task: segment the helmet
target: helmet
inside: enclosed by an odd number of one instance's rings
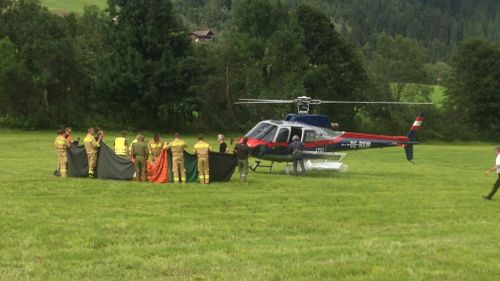
[[[294,141],[300,140],[299,136],[295,135],[292,137],[293,142]]]

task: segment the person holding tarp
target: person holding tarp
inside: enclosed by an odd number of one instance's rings
[[[129,154],[129,151],[128,142],[126,138],[126,134],[127,135],[125,131],[121,131],[119,137],[115,138],[114,145],[114,150],[115,154],[119,156],[124,158],[128,158]]]
[[[185,142],[180,139],[180,134],[175,132],[174,136],[174,140],[170,144],[166,144],[165,147],[171,150],[172,156],[172,164],[173,182],[179,182],[186,183],[186,173],[184,165],[184,150],[187,146]]]
[[[225,138],[223,134],[222,133],[217,135],[217,140],[219,144],[219,152],[223,154],[227,153],[228,152],[228,148],[226,143],[225,142],[224,138]]]
[[[95,132],[94,128],[89,128],[86,136],[84,139],[84,145],[87,156],[88,164],[88,169],[89,177],[94,177],[94,173],[97,163],[97,154],[100,143],[104,135],[103,133],[99,135],[97,139],[94,136]]]
[[[76,142],[73,139],[72,132],[72,128],[70,127],[66,127],[64,131],[65,131],[64,136],[65,134],[65,137],[70,144],[73,144],[71,143]],[[76,141],[77,143],[78,141],[78,140]]]
[[[136,180],[140,182],[143,181],[148,181],[147,176],[147,170],[146,163],[149,154],[148,145],[144,143],[144,136],[140,135],[137,138],[138,141],[132,145],[131,155],[135,159],[136,179]]]
[[[195,152],[197,156],[197,160],[198,174],[199,182],[203,184],[208,184],[209,182],[209,153],[211,149],[210,145],[206,142],[204,140],[204,135],[200,133],[199,137],[199,141],[194,145],[194,152]]]
[[[240,175],[240,182],[242,183],[246,183],[247,176],[248,172],[248,158],[250,154],[250,149],[247,144],[247,138],[243,138],[242,141],[235,146],[234,151],[237,155],[237,162],[238,168]]]
[[[57,153],[59,171],[62,178],[67,176],[67,164],[68,160],[67,155],[67,148],[69,148],[71,144],[67,141],[64,130],[58,130],[57,133],[54,143]]]
[[[148,146],[150,154],[150,156],[149,160],[153,163],[155,163],[156,160],[160,154],[162,150],[164,145],[162,141],[160,139],[159,134],[154,134],[153,139],[149,141]]]

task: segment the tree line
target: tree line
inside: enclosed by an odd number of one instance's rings
[[[500,65],[498,45],[482,38],[461,43],[448,61],[432,61],[428,47],[419,40],[394,32],[374,32],[362,46],[353,38],[355,31],[350,27],[351,35],[345,34],[330,10],[288,1],[247,0],[187,1],[153,0],[137,1],[109,0],[107,10],[87,6],[82,14],[54,15],[35,0],[0,0],[0,126],[33,129],[70,125],[75,127],[96,126],[118,129],[181,130],[185,131],[244,130],[260,119],[281,117],[295,109],[285,106],[237,106],[233,103],[239,98],[261,98],[290,99],[303,95],[328,100],[388,100],[427,101],[431,100],[429,84],[441,83],[448,89],[446,103],[441,107],[353,106],[323,106],[314,108],[315,113],[327,114],[344,128],[399,134],[408,129],[408,122],[421,110],[426,111],[430,119],[423,137],[443,139],[493,138],[497,136],[496,113]],[[193,43],[189,31],[205,25],[216,30],[216,40],[203,43]],[[204,14],[197,7],[213,7]],[[346,8],[334,1],[339,13]],[[464,123],[449,124],[450,118]]]

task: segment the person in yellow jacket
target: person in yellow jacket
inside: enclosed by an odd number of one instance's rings
[[[124,158],[128,158],[129,154],[129,151],[128,142],[126,138],[126,133],[125,131],[121,131],[120,136],[115,139],[114,144],[114,148],[115,154],[119,156]]]
[[[72,128],[70,127],[66,127],[64,131],[65,131],[64,136],[65,134],[65,137],[70,144],[72,144],[74,142],[72,134]]]
[[[71,144],[67,141],[64,130],[57,130],[57,135],[55,139],[54,144],[57,154],[59,171],[62,178],[67,176],[67,161],[68,163],[67,154],[67,148],[69,148]]]
[[[149,141],[148,145],[150,156],[149,158],[153,164],[156,160],[158,156],[159,156],[164,145],[160,138],[158,134],[154,134],[153,139],[150,141]]]
[[[180,134],[175,132],[174,136],[174,140],[169,144],[165,145],[166,148],[171,150],[172,156],[172,162],[173,182],[179,182],[186,183],[186,173],[184,165],[184,158],[183,156],[184,150],[187,146],[185,142],[180,139]]]
[[[94,128],[89,128],[86,136],[84,139],[84,146],[86,151],[88,163],[89,177],[94,177],[95,168],[97,164],[97,154],[100,143],[103,137],[103,134],[99,134],[99,136],[96,141],[96,139],[94,136],[95,132]]]
[[[194,145],[194,152],[195,152],[197,156],[198,172],[199,182],[204,184],[208,184],[209,182],[209,153],[212,149],[208,143],[204,141],[204,137],[203,134],[200,134],[198,139],[200,140]]]

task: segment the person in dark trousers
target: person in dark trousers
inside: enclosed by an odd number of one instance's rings
[[[488,175],[495,171],[496,171],[497,175],[497,179],[491,191],[487,196],[483,196],[483,198],[487,200],[491,200],[499,188],[500,186],[500,147],[496,147],[494,150],[496,157],[495,165],[491,168],[492,169],[487,170],[485,174]]]
[[[135,160],[136,177],[136,181],[140,181],[148,182],[147,173],[147,163],[149,152],[148,145],[144,141],[144,136],[140,135],[137,138],[139,142],[133,143],[131,152],[132,156]]]
[[[217,141],[218,139],[219,147],[219,152],[224,154],[227,153],[227,145],[224,140],[224,135],[222,134],[218,134]]]
[[[298,163],[300,163],[302,174],[302,176],[305,176],[305,171],[303,155],[304,145],[300,140],[300,138],[296,135],[294,135],[292,139],[292,143],[290,143],[289,147],[289,151],[291,152],[294,163],[293,162],[294,174],[296,177],[298,174],[297,167]]]
[[[238,169],[240,173],[240,182],[242,183],[246,183],[247,176],[248,172],[248,158],[250,154],[250,149],[247,144],[247,138],[243,138],[241,142],[236,145],[234,149],[235,154],[237,154],[237,161]]]

